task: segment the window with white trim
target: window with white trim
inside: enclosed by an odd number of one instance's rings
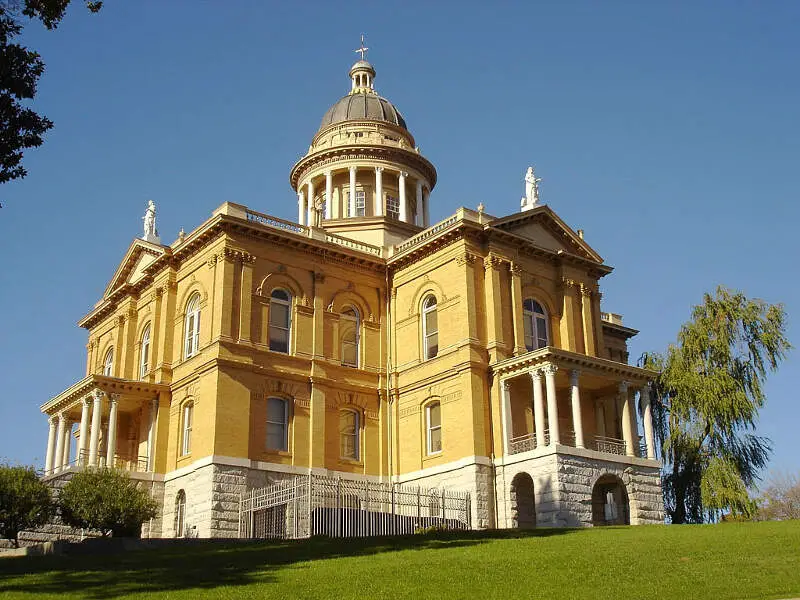
[[[427,454],[429,455],[438,453],[442,451],[441,410],[441,406],[439,402],[434,402],[427,405],[425,413],[426,417],[427,443]]]
[[[186,496],[184,490],[180,489],[176,497],[175,508],[175,537],[180,538],[185,537],[186,531],[185,533],[186,526],[185,522],[186,506]]]
[[[188,455],[191,451],[191,437],[193,425],[193,402],[190,402],[183,406],[182,417],[182,434],[181,455]]]
[[[353,410],[340,410],[339,419],[340,447],[340,453],[342,458],[352,460],[359,460],[360,439],[360,414]]]
[[[399,198],[387,194],[386,201],[386,212],[387,216],[394,219],[399,220],[400,216],[400,207]]]
[[[358,311],[354,307],[349,307],[342,312],[340,319],[341,355],[341,361],[342,365],[356,368],[359,366],[360,322],[360,316]]]
[[[438,353],[438,325],[437,302],[436,297],[432,295],[428,295],[423,301],[422,306],[423,343],[424,359],[427,360],[436,357]]]
[[[290,293],[283,289],[276,289],[272,291],[269,310],[269,349],[276,352],[289,353],[290,344],[291,312],[292,297]]]
[[[269,450],[288,451],[288,426],[289,404],[286,399],[274,397],[270,397],[267,401],[266,434],[266,448]]]
[[[547,315],[544,309],[540,303],[532,298],[524,299],[523,308],[523,316],[525,343],[527,350],[534,350],[548,346],[548,334]]]
[[[200,321],[200,297],[199,293],[194,293],[187,303],[186,307],[185,322],[185,336],[184,357],[187,359],[197,354],[199,347]]]
[[[366,192],[363,190],[356,190],[354,198],[355,202],[354,210],[355,210],[354,215],[349,215],[350,207],[350,203],[348,200],[348,216],[365,216],[366,204]],[[352,195],[352,192],[348,193]]]
[[[151,332],[151,327],[148,323],[141,336],[140,359],[140,374],[139,372],[140,379],[144,379],[147,375],[150,369],[150,354]]]
[[[108,349],[103,362],[103,369],[102,374],[109,377],[113,376],[113,361],[114,351],[113,347]]]

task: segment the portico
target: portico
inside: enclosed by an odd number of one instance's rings
[[[168,407],[169,387],[164,385],[125,380],[99,375],[89,375],[40,407],[50,417],[45,466],[45,476],[54,476],[74,468],[97,467],[112,467],[137,472],[152,472],[155,467],[153,458],[156,441],[159,405],[163,402]]]

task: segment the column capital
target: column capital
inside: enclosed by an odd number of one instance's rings
[[[570,371],[570,384],[573,386],[577,386],[581,373],[582,372],[578,369],[574,369]]]
[[[59,424],[63,422],[64,423],[68,422],[67,421],[67,417],[65,413],[63,412],[62,412],[58,414],[58,420]]]
[[[555,375],[555,374],[558,370],[558,366],[554,364],[550,363],[549,363],[545,365],[544,366],[542,370],[544,371],[545,375]]]
[[[350,166],[349,169],[349,171],[353,173],[356,172],[357,168],[356,166]]]
[[[92,394],[94,398],[94,402],[98,403],[102,401],[103,397],[106,395],[105,392],[99,389],[94,389],[96,390],[93,390]]]
[[[510,266],[510,271],[512,276],[517,277],[521,277],[523,272],[521,267],[517,264],[515,263],[511,263]]]
[[[537,380],[541,380],[541,379],[543,375],[543,370],[545,370],[541,367],[537,367],[539,368],[532,368],[529,372],[532,379]]]
[[[59,419],[59,415],[49,415],[48,417],[48,421],[51,426],[55,426],[57,422]]]
[[[375,168],[375,172],[377,173],[381,173],[384,171],[384,167],[380,166],[376,166]]]
[[[627,381],[621,381],[618,386],[618,390],[620,394],[626,394],[628,390],[629,384]]]
[[[108,395],[111,403],[113,404],[117,404],[119,400],[121,394],[113,393]]]
[[[501,384],[503,388],[503,390],[508,391],[509,391],[511,387],[511,383],[509,379],[504,379]]]
[[[409,175],[409,173],[401,170],[400,172],[399,170],[399,177],[400,177],[404,179],[408,177]]]

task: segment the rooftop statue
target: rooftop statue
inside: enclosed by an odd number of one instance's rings
[[[149,200],[145,214],[143,217],[143,227],[144,233],[142,239],[149,242],[160,244],[160,239],[156,227],[156,209],[153,201]]]
[[[538,206],[539,200],[539,189],[538,185],[541,180],[542,179],[535,176],[534,168],[532,166],[527,169],[525,176],[525,190],[526,196],[521,199],[521,210],[523,211],[532,209]]]

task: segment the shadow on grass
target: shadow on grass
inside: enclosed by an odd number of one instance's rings
[[[366,556],[395,551],[443,549],[478,545],[496,539],[547,537],[572,533],[574,529],[550,529],[465,532],[440,532],[435,534],[394,537],[355,539],[316,538],[298,541],[248,543],[213,541],[181,544],[158,550],[144,550],[113,555],[22,557],[0,559],[0,595],[11,592],[25,592],[29,594],[77,594],[85,598],[112,598],[134,593],[149,593],[196,589],[211,589],[222,586],[244,586],[257,583],[274,583],[276,572],[297,563],[343,557]]]

